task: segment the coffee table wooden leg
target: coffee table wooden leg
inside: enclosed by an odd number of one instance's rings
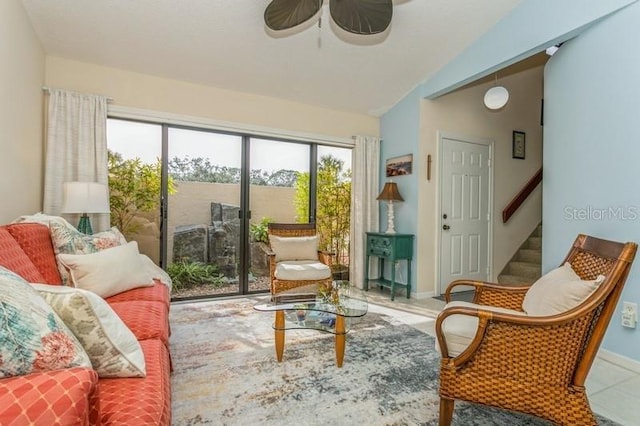
[[[345,349],[345,320],[344,316],[336,315],[335,332],[335,343],[336,361],[337,367],[341,368],[343,364],[344,355]]]
[[[275,346],[277,359],[278,363],[282,361],[284,347],[285,333],[284,328],[285,324],[284,317],[284,311],[275,311]]]

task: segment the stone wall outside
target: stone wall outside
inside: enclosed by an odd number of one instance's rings
[[[202,224],[211,226],[211,203],[216,202],[239,206],[240,186],[235,184],[227,184],[196,182],[176,182],[176,193],[169,196],[168,241],[167,260],[169,264],[173,262],[173,237],[176,227]],[[268,217],[277,222],[284,222],[291,223],[295,222],[295,210],[294,206],[295,188],[286,187],[258,186],[252,185],[250,189],[252,218],[250,223],[258,223],[262,217]]]

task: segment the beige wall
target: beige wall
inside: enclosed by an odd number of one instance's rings
[[[0,181],[0,223],[7,223],[20,215],[33,213],[41,210],[43,179],[42,171],[43,163],[43,115],[42,111],[43,99],[42,87],[45,76],[45,58],[43,50],[37,39],[22,5],[19,0],[1,0],[0,5],[0,71],[0,167],[2,174]]]
[[[222,121],[260,126],[288,131],[347,138],[357,134],[378,136],[379,130],[378,119],[370,116],[339,111],[268,97],[231,91],[213,87],[200,85],[79,62],[58,57],[48,56],[46,80],[49,86],[59,88],[106,95],[114,99],[111,105],[124,106],[195,117],[202,117]]]
[[[240,185],[229,184],[194,182],[175,182],[176,192],[169,197],[169,210],[170,214],[168,226],[171,227],[194,224],[211,224],[210,202],[218,202],[239,206]],[[259,222],[262,217],[268,217],[277,222],[295,222],[295,210],[294,206],[295,188],[266,186],[250,186],[251,196],[252,223]]]
[[[175,115],[186,118],[193,117],[200,121],[227,122],[242,126],[272,129],[283,135],[305,134],[332,139],[345,139],[357,134],[378,136],[379,132],[379,119],[370,116],[339,111],[273,98],[237,92],[85,63],[49,55],[46,59],[46,82],[47,86],[82,92],[102,94],[114,98],[109,107],[124,107]],[[172,230],[178,225],[210,222],[210,203],[213,199],[206,184],[182,184],[178,184],[178,193],[169,199],[172,215],[169,222],[168,248],[172,247]],[[273,203],[283,197],[293,200],[290,188],[270,188],[276,194],[259,191],[252,193],[252,214],[255,221],[266,215],[280,221],[294,221],[293,215],[282,210],[283,206],[291,206],[290,201]],[[232,186],[218,196],[219,201],[237,204],[237,187]],[[176,208],[177,203],[183,207]]]
[[[509,102],[501,111],[493,112],[485,108],[482,101],[484,94],[494,83],[487,83],[462,89],[435,100],[423,100],[421,106],[421,138],[419,158],[425,159],[429,153],[433,157],[431,182],[420,178],[419,189],[419,218],[418,227],[422,235],[417,244],[417,292],[436,292],[438,252],[437,230],[439,209],[437,198],[438,178],[438,131],[454,135],[494,141],[493,162],[494,166],[493,243],[492,280],[497,276],[521,244],[541,220],[541,186],[537,188],[527,201],[506,224],[502,223],[502,211],[506,205],[542,165],[542,128],[540,124],[540,103],[543,92],[543,67],[538,67],[499,79],[501,84],[511,92]],[[512,159],[512,130],[524,131],[526,135],[526,160]]]

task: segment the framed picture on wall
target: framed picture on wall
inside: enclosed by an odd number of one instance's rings
[[[412,173],[412,167],[413,155],[409,154],[398,157],[390,158],[386,160],[386,177],[400,176],[404,175],[408,175]]]
[[[517,159],[525,159],[525,132],[513,131],[512,142],[512,158]]]

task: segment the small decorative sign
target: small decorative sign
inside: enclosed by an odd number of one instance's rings
[[[386,160],[386,177],[392,177],[397,176],[408,175],[412,173],[412,169],[413,155],[409,154],[398,157],[390,158]]]
[[[525,159],[525,132],[513,131],[512,142],[512,158],[517,159]]]

